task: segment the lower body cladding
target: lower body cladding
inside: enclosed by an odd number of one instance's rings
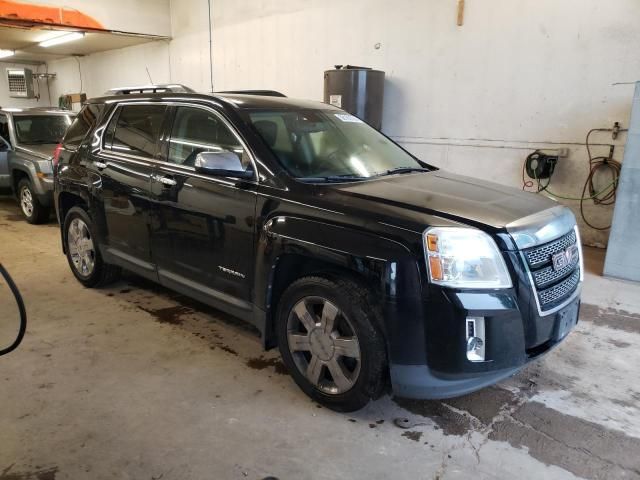
[[[53,190],[47,190],[40,193],[36,193],[36,197],[39,203],[44,207],[48,208],[52,208],[54,204],[53,197]]]
[[[580,303],[578,294],[562,308],[549,315],[540,316],[532,309],[519,309],[514,289],[479,293],[442,289],[436,299],[422,302],[421,309],[426,319],[422,339],[424,347],[418,356],[426,359],[419,364],[395,361],[392,348],[390,371],[393,393],[401,397],[421,399],[438,399],[463,395],[496,383],[518,372],[528,363],[548,352],[562,341],[577,323]],[[399,329],[391,337],[397,341],[402,334]],[[413,338],[408,343],[414,348],[420,348]]]

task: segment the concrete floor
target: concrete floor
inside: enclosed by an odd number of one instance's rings
[[[445,401],[406,401],[385,397],[354,414],[338,414],[317,406],[304,396],[290,379],[274,351],[263,356],[256,334],[231,318],[132,276],[104,290],[86,290],[74,279],[60,250],[57,225],[31,226],[20,219],[16,205],[9,198],[0,198],[0,258],[21,288],[28,307],[30,323],[25,341],[18,351],[0,359],[0,480],[125,479],[260,479],[269,476],[285,479],[391,479],[546,478],[640,479],[640,285],[601,278],[603,253],[587,248],[588,268],[580,325],[558,349],[508,381],[466,397]]]

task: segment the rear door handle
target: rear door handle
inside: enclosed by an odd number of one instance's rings
[[[105,163],[98,161],[96,161],[92,162],[94,163],[95,167],[101,170],[107,168],[108,165]]]
[[[154,175],[153,174],[152,178],[166,187],[171,187],[176,185],[177,183],[175,179],[170,176]]]

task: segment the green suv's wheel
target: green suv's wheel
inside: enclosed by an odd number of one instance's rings
[[[18,183],[18,199],[20,203],[21,211],[27,221],[32,224],[40,224],[45,222],[49,219],[50,213],[50,208],[42,205],[39,201],[32,187],[31,182],[25,178]]]
[[[362,408],[372,399],[378,398],[385,388],[387,373],[387,363],[383,338],[377,326],[379,316],[367,290],[356,283],[348,280],[334,280],[318,277],[305,277],[293,283],[284,293],[279,303],[277,317],[278,343],[283,360],[295,381],[305,393],[318,402],[336,411],[352,411]]]
[[[116,279],[119,273],[119,268],[104,262],[100,254],[92,222],[88,214],[81,207],[72,207],[65,217],[64,226],[65,249],[69,265],[76,278],[86,287],[94,287],[107,284]]]

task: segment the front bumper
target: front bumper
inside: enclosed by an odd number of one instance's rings
[[[492,385],[517,373],[522,367],[509,368],[477,375],[469,378],[453,379],[443,379],[437,376],[425,365],[391,365],[390,371],[391,375],[393,392],[399,397],[417,399],[441,399],[462,396],[488,386]]]
[[[579,295],[552,315],[538,317],[532,309],[521,309],[515,290],[475,293],[448,291],[443,289],[436,299],[425,303],[422,311],[431,312],[424,331],[426,361],[419,364],[404,364],[391,361],[390,373],[393,393],[401,397],[423,399],[433,399],[448,398],[463,395],[496,383],[515,374],[530,362],[544,355],[561,343],[577,321],[580,302]],[[486,361],[472,362],[466,358],[465,326],[467,317],[484,317],[486,329]],[[535,335],[532,335],[532,325],[535,325]]]
[[[53,206],[53,190],[48,190],[38,194],[37,195],[38,200],[40,204],[46,207],[50,207]]]

